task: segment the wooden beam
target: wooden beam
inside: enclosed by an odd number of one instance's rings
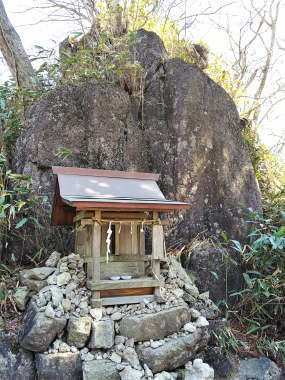
[[[118,256],[120,255],[120,232],[119,234],[120,229],[120,225],[118,224],[116,224],[115,227],[115,255]]]
[[[100,297],[111,297],[126,296],[143,295],[150,294],[154,294],[154,288],[152,287],[149,287],[145,288],[136,288],[116,289],[111,289],[101,290],[100,293]]]
[[[112,305],[127,304],[131,304],[140,303],[146,300],[150,302],[153,302],[155,298],[153,295],[137,295],[139,296],[134,296],[116,297],[112,297],[102,298],[102,305],[105,306]]]
[[[123,254],[119,254],[117,255],[110,255],[109,258],[109,262],[130,262],[145,261],[145,262],[153,260],[151,255],[133,255]],[[105,256],[101,256],[100,259],[100,263],[104,263],[107,261],[106,260]],[[88,259],[87,257],[85,262],[91,262],[93,261],[92,257],[89,257]]]
[[[132,254],[134,255],[138,255],[138,224],[136,222],[132,222],[131,225],[132,230],[131,237]]]
[[[143,220],[146,216],[147,215],[143,212],[139,212],[135,213],[136,212],[130,213],[132,212],[127,213],[121,212],[108,212],[104,211],[106,212],[102,212],[102,219],[114,219],[118,220],[125,219],[141,219]]]
[[[122,280],[115,281],[109,280],[103,280],[95,282],[93,281],[87,281],[87,288],[91,290],[95,290],[116,289],[134,288],[155,287],[160,285],[160,282],[158,280],[150,278],[144,279],[138,278],[140,279]]]
[[[168,212],[176,210],[182,210],[187,209],[191,206],[188,204],[167,204],[169,205],[163,204],[154,203],[156,204],[144,203],[130,203],[108,202],[85,202],[81,201],[73,202],[64,201],[68,204],[81,210],[104,209],[108,210],[109,209],[114,209],[124,211],[128,210],[139,211],[143,210],[148,211],[156,210],[162,212]]]

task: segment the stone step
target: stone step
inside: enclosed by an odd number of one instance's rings
[[[186,336],[171,339],[158,348],[145,347],[142,345],[138,345],[137,352],[141,363],[145,364],[155,373],[163,371],[171,371],[184,365],[193,358],[194,354],[199,350],[203,350],[206,346],[209,339],[209,335],[206,328],[198,328],[196,331]]]
[[[121,320],[120,325],[120,335],[130,338],[134,338],[135,342],[153,339],[154,340],[158,340],[177,332],[181,329],[183,325],[190,321],[191,316],[187,305],[183,305],[158,312],[154,314],[145,314],[137,316],[126,317]]]

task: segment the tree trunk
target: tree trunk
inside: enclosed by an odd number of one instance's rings
[[[11,73],[15,79],[18,86],[26,86],[35,89],[41,87],[40,86],[35,73],[28,56],[23,46],[20,38],[18,34],[11,23],[6,13],[4,5],[2,0],[0,0],[0,49],[9,68]]]

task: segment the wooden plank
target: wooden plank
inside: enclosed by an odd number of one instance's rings
[[[128,212],[130,213],[118,212],[103,212],[102,215],[102,219],[106,219],[106,218],[119,220],[122,219],[141,219],[143,220],[146,216],[146,214],[142,212],[134,213]]]
[[[139,261],[137,262],[145,261],[143,262],[151,261],[152,259],[151,255],[141,255],[143,256],[137,255],[124,255],[121,254],[117,255],[110,255],[109,258],[109,262],[135,262]],[[101,256],[100,259],[100,263],[104,263],[106,260],[105,256]],[[88,255],[90,257],[86,257],[86,261],[84,262],[91,262],[93,258]]]
[[[182,210],[187,209],[191,206],[188,204],[167,204],[167,205],[163,203],[159,204],[157,203],[153,204],[147,203],[130,203],[108,202],[82,202],[84,201],[71,202],[65,201],[65,203],[69,204],[73,207],[75,207],[80,210],[84,210],[89,209],[87,210],[98,209],[116,209],[124,211],[127,210],[143,210],[148,211],[157,210],[161,212],[169,212],[175,210]]]
[[[110,280],[92,281],[87,281],[87,285],[88,289],[93,290],[117,289],[132,288],[156,287],[160,285],[160,282],[158,280],[150,278],[146,278],[144,279],[140,279],[122,280],[114,281]]]
[[[101,263],[101,280],[107,280],[112,276],[119,276],[123,274],[133,275],[131,277],[136,278],[144,276],[144,262],[142,261],[134,261],[122,262],[118,261],[116,262],[111,262],[107,263],[105,262]]]
[[[123,224],[121,225],[120,240],[120,253],[125,254],[131,255],[132,253],[132,241],[131,228],[130,224]]]
[[[139,255],[142,257],[146,256],[145,255],[145,235],[144,230],[143,232],[139,226],[140,230],[139,235]]]
[[[115,297],[111,297],[103,298],[101,299],[103,307],[104,306],[112,305],[127,304],[131,304],[140,303],[144,301],[144,300],[148,300],[149,302],[153,302],[155,298],[153,295],[137,295],[139,296],[135,296]]]
[[[132,222],[131,227],[131,248],[132,246],[131,254],[136,255],[138,254],[138,224],[134,222]]]
[[[133,288],[127,289],[111,289],[101,290],[100,293],[100,297],[109,297],[126,296],[143,295],[150,294],[154,294],[154,287],[148,287],[146,288]]]
[[[138,179],[153,180],[158,181],[160,174],[129,171],[130,172],[122,171],[109,170],[95,169],[84,168],[66,167],[52,166],[53,174],[63,174],[88,176],[105,177],[117,178]]]
[[[118,224],[116,224],[115,227],[115,254],[117,257],[120,253],[120,235],[119,233],[120,229],[120,225]]]
[[[152,253],[153,259],[163,259],[164,255],[164,240],[163,229],[162,225],[158,224],[154,224],[152,230],[153,234],[152,239]]]

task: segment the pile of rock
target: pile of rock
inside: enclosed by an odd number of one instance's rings
[[[198,352],[205,348],[209,339],[207,318],[215,318],[220,311],[209,299],[207,293],[201,294],[178,262],[170,257],[168,263],[164,263],[161,270],[165,285],[162,291],[163,303],[150,302],[146,299],[139,304],[119,305],[112,307],[92,308],[90,304],[91,293],[85,286],[85,273],[83,269],[83,262],[79,255],[71,254],[61,258],[59,252],[53,252],[43,267],[22,271],[20,277],[24,287],[18,289],[15,294],[15,300],[19,308],[23,309],[29,297],[31,297],[19,335],[19,341],[22,348],[36,353],[35,358],[38,380],[52,379],[56,376],[64,380],[73,379],[97,380],[112,379],[132,380],[139,379],[145,380],[152,379],[161,380],[176,379],[182,367],[185,379],[193,379],[186,374],[197,370],[195,363],[190,363]],[[207,375],[199,379],[213,379],[211,370]]]

